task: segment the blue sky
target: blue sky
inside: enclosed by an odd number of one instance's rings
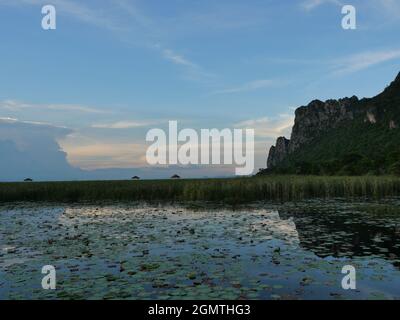
[[[263,0],[190,0],[96,0],[82,1],[52,0],[0,0],[0,118],[11,118],[23,123],[43,123],[68,129],[69,134],[57,139],[72,165],[83,169],[144,167],[145,135],[150,128],[166,126],[168,120],[178,120],[181,127],[208,128],[251,126],[257,130],[257,167],[265,166],[267,147],[281,134],[289,135],[294,109],[317,98],[322,100],[353,95],[368,97],[379,93],[400,72],[400,0],[355,0],[344,3],[337,0],[303,0],[293,1]],[[45,31],[41,28],[41,6],[52,3],[57,9],[57,30]],[[343,30],[341,26],[343,4],[353,4],[357,10],[357,30]]]

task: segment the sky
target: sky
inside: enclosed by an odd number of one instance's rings
[[[348,96],[371,97],[383,90],[400,71],[400,0],[350,0],[345,3],[338,0],[297,0],[289,1],[267,0],[167,0],[83,0],[0,0],[0,153],[0,180],[17,180],[30,173],[31,163],[20,164],[22,158],[36,159],[42,169],[36,176],[45,179],[87,178],[86,170],[95,170],[112,176],[115,168],[123,175],[134,172],[158,178],[158,168],[151,171],[145,157],[147,147],[146,134],[152,128],[166,128],[169,120],[177,120],[180,128],[254,128],[256,136],[256,170],[266,166],[267,151],[278,136],[290,136],[295,109],[315,99],[324,100]],[[188,176],[219,176],[231,174],[231,168],[179,168]],[[50,4],[57,9],[57,30],[43,30],[41,7]],[[352,4],[357,9],[357,30],[342,29],[342,6]],[[52,167],[56,172],[52,175],[44,169]],[[173,167],[165,176],[178,169]],[[8,170],[15,163],[14,170]]]

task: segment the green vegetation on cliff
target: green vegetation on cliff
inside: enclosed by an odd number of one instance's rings
[[[359,100],[355,97],[349,99],[311,102],[309,106],[299,108],[296,112],[296,119],[291,138],[287,148],[277,154],[277,149],[270,153],[270,168],[261,173],[296,174],[332,175],[361,175],[370,174],[374,175],[387,174],[400,175],[400,73],[395,81],[380,94],[374,98]]]
[[[400,175],[400,130],[392,130],[379,125],[374,125],[369,123],[357,122],[326,133],[325,135],[315,139],[312,145],[305,146],[291,155],[279,166],[273,172],[278,173],[312,174],[316,175],[359,175],[370,174],[374,175],[385,174],[389,174]]]

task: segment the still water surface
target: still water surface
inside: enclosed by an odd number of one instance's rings
[[[348,202],[339,199],[334,201],[317,200],[282,204],[254,204],[245,208],[228,209],[220,207],[157,206],[132,204],[60,205],[20,203],[0,206],[0,299],[234,299],[400,299],[400,200],[393,199],[378,203]],[[41,289],[41,270],[44,265],[53,265],[57,271],[57,288],[54,292]],[[343,290],[341,284],[344,276],[341,272],[344,265],[353,265],[357,271],[357,290]]]

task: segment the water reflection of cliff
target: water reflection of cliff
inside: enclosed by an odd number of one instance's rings
[[[263,233],[266,239],[272,239],[283,241],[287,245],[296,247],[300,245],[299,235],[296,229],[296,225],[291,217],[287,219],[282,219],[282,218],[277,211],[265,211],[263,210],[257,217],[256,221],[251,225],[251,229],[255,231],[256,230]]]
[[[360,212],[350,212],[347,210],[326,211],[322,208],[318,213],[303,208],[289,209],[279,209],[279,214],[282,219],[292,218],[296,226],[300,241],[300,246],[315,253],[317,255],[322,258],[330,256],[337,257],[356,257],[376,255],[388,260],[392,260],[395,266],[400,267],[400,215],[397,217],[392,216],[388,217],[376,215],[371,215]]]

